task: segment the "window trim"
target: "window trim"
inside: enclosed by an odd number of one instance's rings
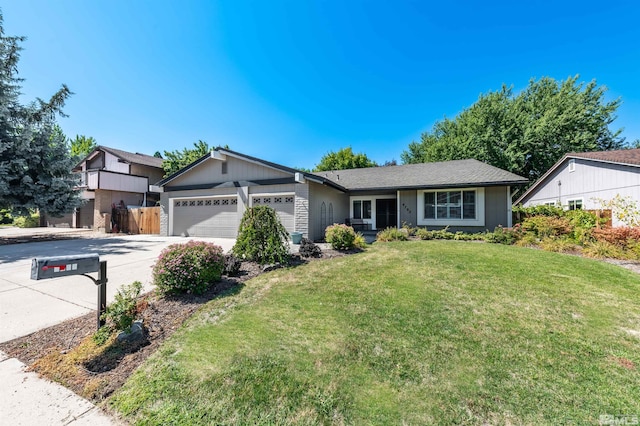
[[[473,187],[469,188],[449,188],[418,190],[417,203],[416,209],[417,213],[417,224],[425,226],[442,226],[446,225],[457,226],[485,226],[485,192],[484,187]],[[424,218],[424,205],[426,193],[448,192],[455,192],[457,191],[461,192],[466,191],[475,191],[476,195],[475,206],[475,219],[457,219],[453,218],[439,219]],[[437,200],[437,195],[433,195],[435,196]]]
[[[584,203],[583,198],[575,198],[571,199],[567,199],[567,202],[566,209],[570,211],[571,210],[583,210],[584,208]],[[571,205],[572,201],[574,203],[578,202],[580,203],[580,207],[579,209],[577,208],[571,209]]]
[[[568,163],[568,168],[570,173],[575,171],[575,159],[570,159]]]

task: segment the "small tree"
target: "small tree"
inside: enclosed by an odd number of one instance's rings
[[[256,206],[246,210],[242,218],[236,243],[232,250],[234,254],[242,258],[255,261],[261,264],[272,263],[287,263],[289,256],[289,250],[286,242],[289,238],[289,234],[280,221],[275,210],[268,206]]]

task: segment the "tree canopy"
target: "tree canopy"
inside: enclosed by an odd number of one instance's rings
[[[365,153],[354,153],[351,147],[347,147],[335,152],[331,151],[323,156],[314,169],[315,172],[323,171],[338,170],[373,167],[377,167],[376,163],[368,158]]]
[[[165,177],[169,176],[203,156],[211,151],[211,149],[207,143],[201,140],[193,144],[195,148],[185,148],[182,150],[164,151],[164,160],[162,166],[165,173]]]
[[[532,79],[526,89],[516,95],[511,87],[503,86],[499,91],[481,95],[477,102],[454,118],[436,122],[431,130],[422,134],[420,142],[412,142],[401,156],[403,163],[418,163],[473,158],[526,177],[533,183],[566,153],[619,149],[624,147],[624,139],[620,137],[621,130],[611,131],[608,126],[616,119],[615,113],[621,102],[619,98],[607,103],[604,98],[606,87],[598,86],[594,80],[586,84],[578,82],[579,75],[562,81],[547,77],[536,80]]]
[[[74,160],[79,161],[81,160],[89,154],[95,149],[97,145],[96,141],[93,137],[89,137],[82,135],[76,135],[76,137],[70,141],[70,148],[71,154],[74,158]]]
[[[76,187],[77,179],[72,173],[73,162],[65,136],[56,124],[56,115],[63,115],[62,108],[66,100],[72,94],[65,84],[47,101],[40,99],[26,106],[21,104],[19,100],[21,79],[16,77],[21,48],[19,44],[24,41],[25,37],[5,36],[2,16],[0,12],[0,208],[8,208],[19,214],[23,214],[32,209],[38,209],[52,215],[58,215],[72,210],[81,203]]]

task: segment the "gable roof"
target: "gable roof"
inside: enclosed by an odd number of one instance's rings
[[[377,190],[400,189],[458,187],[508,185],[523,184],[529,182],[525,178],[474,159],[466,159],[441,162],[413,164],[321,172],[316,172],[315,174],[332,180],[350,190]]]
[[[573,152],[566,154],[557,162],[529,188],[513,203],[518,204],[522,202],[538,189],[538,187],[566,161],[570,159],[583,159],[595,162],[623,165],[633,167],[640,167],[640,149],[623,149],[623,150],[584,152],[578,153]]]
[[[293,177],[297,174],[303,175],[306,179],[331,186],[345,193],[345,188],[329,179],[311,173],[305,172],[275,163],[264,160],[227,149],[218,147],[209,152],[190,164],[158,182],[156,185],[163,187],[173,180],[203,163],[209,159],[214,158],[221,154],[245,160],[246,161],[291,174]]]
[[[605,151],[574,153],[567,154],[566,157],[571,158],[581,158],[598,161],[618,164],[640,166],[640,149],[624,149],[626,150]]]
[[[133,153],[113,148],[102,146],[96,147],[114,155],[129,163],[161,168],[164,160],[161,158],[159,158],[140,153]]]
[[[81,161],[78,164],[75,168],[76,169],[84,162],[91,158],[99,151],[109,152],[109,153],[130,164],[136,164],[158,168],[162,168],[163,159],[139,153],[133,153],[117,149],[99,145]]]

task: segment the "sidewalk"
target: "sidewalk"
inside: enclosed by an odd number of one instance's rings
[[[112,419],[89,401],[85,400],[66,388],[42,378],[35,373],[25,371],[25,365],[15,358],[7,358],[6,354],[0,351],[0,382],[2,386],[0,401],[0,425],[67,425],[78,426],[85,425],[98,426],[117,425],[122,424]]]

